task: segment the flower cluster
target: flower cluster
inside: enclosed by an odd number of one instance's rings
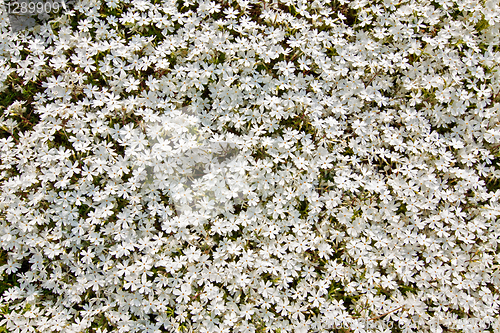
[[[52,20],[29,29],[13,33],[6,13],[0,12],[0,271],[2,282],[0,325],[12,332],[326,332],[498,332],[500,328],[500,222],[500,153],[500,6],[497,0],[313,0],[78,0],[68,12],[52,13]],[[225,162],[213,154],[191,153],[207,142],[215,150],[232,147],[235,153]]]

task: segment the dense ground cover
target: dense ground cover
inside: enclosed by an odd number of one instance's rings
[[[289,1],[151,1],[88,0],[76,2],[70,11],[52,14],[52,19],[27,30],[11,31],[5,10],[0,23],[0,187],[0,305],[0,325],[10,332],[152,332],[175,331],[215,332],[499,332],[500,265],[499,185],[500,109],[499,45],[500,9],[498,1]]]

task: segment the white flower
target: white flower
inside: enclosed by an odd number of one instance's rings
[[[396,323],[418,331],[487,329],[496,323],[498,229],[495,223],[498,213],[497,169],[498,119],[498,5],[495,1],[434,4],[418,0],[411,3],[356,1],[296,1],[222,4],[212,1],[123,2],[90,0],[77,3],[71,11],[55,18],[57,22],[0,37],[0,76],[4,105],[0,125],[0,270],[16,283],[1,296],[11,312],[0,316],[1,324],[11,330],[35,327],[41,330],[82,330],[99,325],[101,314],[109,319],[109,330],[126,331],[190,330],[202,332],[258,331],[305,332],[342,328],[358,332],[388,331]]]

